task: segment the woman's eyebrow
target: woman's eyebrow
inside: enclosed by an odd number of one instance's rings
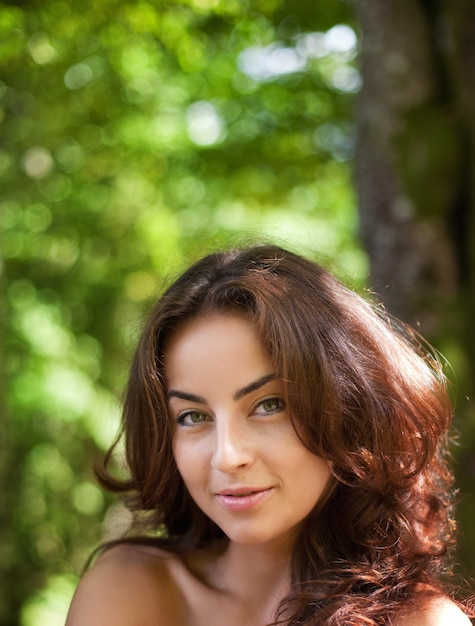
[[[236,391],[233,395],[233,400],[238,400],[250,393],[257,390],[264,385],[269,382],[276,379],[276,375],[274,373],[270,373],[254,381],[242,388]]]
[[[177,390],[170,390],[167,395],[169,399],[173,397],[201,404],[206,404],[206,400],[202,397],[197,395]]]
[[[242,388],[237,390],[233,395],[233,399],[236,401],[250,393],[257,390],[269,382],[276,379],[276,375],[274,373],[270,373],[261,377]],[[172,389],[168,391],[168,399],[173,397],[201,404],[207,404],[206,399],[198,395],[178,390]]]

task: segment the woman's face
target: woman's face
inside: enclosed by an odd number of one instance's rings
[[[297,437],[282,397],[281,383],[272,366],[251,323],[243,315],[231,313],[203,317],[189,321],[172,335],[166,350],[165,366],[171,415],[175,421],[173,451],[177,466],[188,491],[202,511],[217,524],[232,541],[245,544],[263,544],[271,541],[292,540],[300,523],[314,507],[321,497],[330,478],[330,470],[327,462],[311,453]]]

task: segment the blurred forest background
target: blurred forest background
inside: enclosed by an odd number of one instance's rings
[[[54,1],[30,0],[0,4],[0,235],[1,239],[0,484],[0,624],[7,626],[62,625],[77,578],[92,547],[119,532],[125,523],[121,508],[95,485],[91,464],[115,436],[120,418],[120,400],[132,349],[148,307],[168,278],[210,249],[249,239],[271,239],[324,261],[351,287],[376,290],[390,311],[420,328],[448,358],[458,399],[456,421],[461,438],[454,450],[462,496],[459,509],[462,531],[459,572],[475,573],[475,413],[471,401],[475,384],[475,3],[469,0],[444,3],[433,0],[292,0],[102,0]]]

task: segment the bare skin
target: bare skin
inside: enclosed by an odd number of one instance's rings
[[[233,550],[222,553],[198,553],[185,561],[152,547],[131,545],[121,545],[107,552],[82,579],[72,603],[66,626],[102,626],[107,623],[116,626],[244,626],[262,626],[272,622],[274,612],[288,585],[287,568],[277,557],[263,554],[232,554]],[[432,602],[427,608],[400,619],[394,626],[470,626],[470,622],[458,607],[446,597]]]
[[[79,586],[68,617],[67,626],[97,626],[109,623],[120,626],[221,626],[224,622],[229,626],[262,626],[270,622],[281,597],[288,591],[288,576],[287,559],[283,562],[278,556],[252,550],[237,554],[234,550],[202,552],[193,555],[185,561],[148,546],[124,545],[115,548],[101,557],[97,563],[84,577]]]

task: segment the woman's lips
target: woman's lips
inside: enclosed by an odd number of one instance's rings
[[[256,489],[251,490],[247,489],[239,490],[224,490],[216,494],[216,497],[221,506],[226,509],[232,511],[242,511],[256,506],[265,500],[272,493],[272,487],[268,488]]]

